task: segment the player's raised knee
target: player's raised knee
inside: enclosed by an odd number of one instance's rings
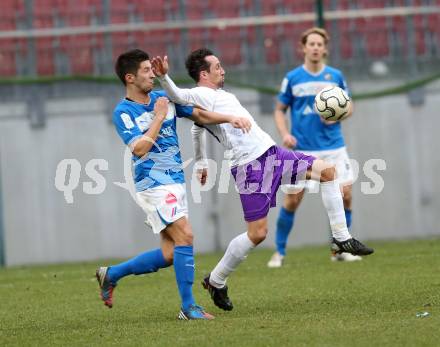
[[[324,168],[321,172],[321,177],[320,181],[323,182],[327,182],[336,180],[337,176],[336,169],[334,165]]]
[[[249,239],[256,245],[257,245],[264,241],[267,235],[268,231],[267,227],[259,227],[252,231],[249,235]]]
[[[182,219],[172,224],[170,231],[170,235],[173,240],[174,244],[180,246],[188,245],[192,245],[193,243],[193,235],[192,230],[190,225],[186,220]]]

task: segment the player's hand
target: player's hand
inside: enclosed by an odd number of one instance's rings
[[[164,97],[159,97],[156,101],[156,102],[154,106],[154,111],[155,117],[159,117],[161,120],[162,121],[164,120],[168,112],[168,106],[169,102],[168,98]]]
[[[321,117],[320,116],[321,121],[326,125],[332,125],[337,123],[339,121],[331,121],[325,120]]]
[[[250,130],[252,125],[249,119],[245,117],[233,117],[233,118],[230,122],[231,125],[235,128],[242,129],[243,133],[248,133]]]
[[[295,148],[297,143],[297,141],[296,139],[293,135],[289,134],[285,134],[282,139],[283,143],[284,146],[288,148]]]
[[[169,70],[168,59],[165,55],[163,59],[159,56],[152,58],[151,62],[153,70],[153,71],[157,77],[159,77],[163,76],[168,73]]]
[[[206,184],[208,175],[208,171],[207,168],[203,168],[201,169],[197,169],[197,173],[196,171],[198,181],[200,182],[202,186]]]

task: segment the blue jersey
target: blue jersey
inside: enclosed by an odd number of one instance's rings
[[[290,107],[291,117],[291,133],[296,137],[297,141],[296,149],[301,150],[312,150],[310,151],[335,149],[345,146],[340,122],[330,125],[326,125],[321,121],[320,117],[314,110],[314,99],[318,92],[325,87],[332,85],[338,86],[349,93],[344,77],[340,71],[329,66],[324,66],[323,70],[317,74],[313,74],[307,71],[303,65],[287,73],[282,83],[280,92],[278,96],[279,101]]]
[[[176,127],[176,117],[188,117],[192,115],[193,107],[189,106],[179,106],[169,102],[168,113],[166,118],[163,122],[158,136],[150,151],[146,155],[141,158],[133,154],[132,160],[134,168],[133,173],[136,189],[137,191],[141,191],[161,185],[179,183],[184,183],[184,177]],[[125,99],[120,102],[116,107],[113,114],[113,122],[119,135],[126,145],[130,145],[148,131],[150,125],[154,117],[153,111],[156,100],[162,96],[166,96],[165,91],[153,91],[149,94],[151,99],[148,105],[135,102]]]

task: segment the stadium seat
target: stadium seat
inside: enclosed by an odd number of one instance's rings
[[[35,39],[36,70],[37,75],[48,76],[55,74],[54,53],[52,45],[52,37],[42,37]],[[57,10],[55,0],[35,0],[35,5],[33,9],[33,27],[37,29],[48,28],[53,28]]]
[[[277,13],[277,3],[273,1],[262,1],[260,7],[261,5],[261,15],[273,15]]]
[[[226,0],[222,1],[214,0],[209,1],[209,10],[211,13],[211,18],[234,18],[239,17],[240,13],[240,2],[238,1]]]
[[[408,48],[407,36],[406,19],[401,16],[396,16],[392,18],[392,33],[393,39],[391,42],[393,49],[393,56],[407,56],[407,46]]]
[[[427,20],[426,16],[422,15],[414,15],[416,16],[413,16],[414,31],[415,29],[414,36],[416,51],[417,56],[422,56],[426,54],[427,53],[425,41],[425,34],[427,26]]]
[[[337,21],[337,25],[339,34],[337,38],[331,40],[333,46],[334,42],[338,42],[338,47],[333,47],[333,49],[337,50],[340,58],[347,60],[353,58],[352,32],[354,24],[353,25],[353,20],[349,19],[342,19]]]
[[[357,2],[358,4],[358,8],[365,8],[363,9],[372,8],[380,8],[378,9],[385,8],[387,5],[388,1],[386,0],[361,0]]]
[[[147,22],[160,22],[166,20],[166,7],[165,5],[166,1],[162,0],[156,0],[152,1],[148,0],[135,0],[130,2],[131,5],[132,3],[137,22],[138,21]]]
[[[103,11],[102,6],[102,0],[74,0],[76,1],[69,2],[63,6],[60,6],[60,13],[66,26],[87,26],[97,24],[102,22]]]
[[[187,1],[186,5],[183,10],[185,19],[190,20],[197,20],[201,19],[206,18],[206,13],[208,9],[208,3],[199,1]]]
[[[55,51],[53,45],[53,38],[39,38],[35,40],[36,54],[37,61],[36,62],[36,69],[37,75],[42,76],[51,76],[55,74],[55,68],[54,61]]]
[[[284,6],[287,14],[288,13],[310,13],[310,12],[314,13],[316,10],[315,5],[316,7],[315,1],[294,1],[284,0]]]
[[[15,59],[16,53],[16,47],[14,39],[2,39],[0,42],[2,48],[0,54],[0,77],[11,77],[15,76],[17,72],[16,69],[16,63]]]
[[[210,30],[211,34],[211,42],[217,49],[222,62],[225,65],[238,65],[242,63],[241,48],[241,42],[242,44],[241,35],[241,28],[232,27],[234,28],[214,29]]]
[[[358,33],[365,38],[364,39],[366,47],[365,47],[367,55],[372,58],[386,58],[390,53],[388,38],[388,30],[386,20],[386,18],[382,17],[376,17],[378,18],[356,19],[356,27],[359,30]]]
[[[264,39],[263,43],[265,51],[265,62],[270,65],[279,64],[281,60],[280,40],[283,39],[282,35],[283,29],[281,25],[266,25],[263,27]]]
[[[133,15],[134,7],[132,4],[127,4],[127,1],[123,0],[112,0],[111,2],[110,15],[110,22],[113,24],[124,23],[128,23]]]
[[[50,28],[54,27],[54,19],[56,12],[56,0],[35,0],[33,8],[33,28]]]
[[[23,59],[26,54],[26,46],[23,39],[5,38],[7,39],[0,39],[0,77],[12,77],[20,73],[19,68],[17,64],[17,60]],[[0,12],[0,31],[10,31],[20,28],[20,23],[23,22],[24,14],[24,2],[19,0],[2,0],[2,9]]]
[[[303,53],[301,47],[301,36],[304,31],[314,26],[314,22],[301,22],[303,23],[284,24],[283,28],[285,35],[285,40],[291,45],[294,56],[297,61],[303,61]]]

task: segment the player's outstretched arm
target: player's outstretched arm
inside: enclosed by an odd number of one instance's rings
[[[160,130],[163,122],[166,117],[168,110],[168,99],[165,97],[159,97],[154,106],[154,112],[155,116],[153,120],[150,125],[150,127],[145,134],[137,140],[130,146],[134,155],[142,157],[148,153],[151,149],[158,136]]]
[[[206,183],[208,172],[208,165],[206,151],[206,133],[204,128],[196,124],[193,124],[191,131],[193,147],[195,159],[196,170],[197,174],[197,178],[202,185]]]
[[[240,117],[232,115],[228,115],[215,112],[209,111],[196,107],[193,110],[191,119],[195,122],[201,124],[216,124],[229,123],[235,128],[241,129],[245,132],[249,132],[251,127],[251,123],[249,119],[244,117]]]
[[[283,145],[288,148],[294,148],[296,145],[296,138],[292,135],[288,129],[286,119],[285,113],[287,110],[288,106],[277,100],[275,107],[274,114],[274,118],[276,126],[279,132],[283,142]]]

